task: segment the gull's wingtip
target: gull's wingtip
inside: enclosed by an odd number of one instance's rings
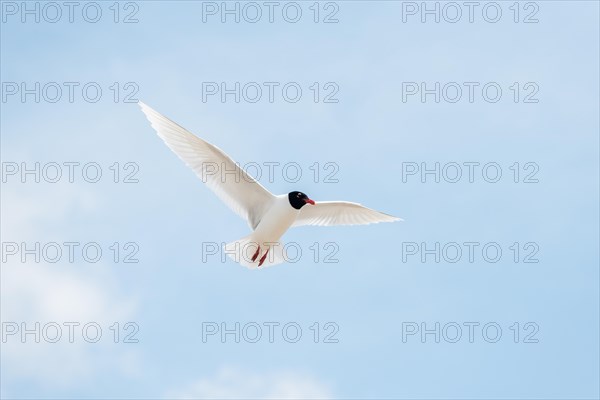
[[[404,220],[403,218],[397,217],[389,214],[381,213],[383,214],[389,219],[385,222],[397,222],[395,221],[403,222]]]
[[[141,101],[138,101],[138,104],[141,110],[150,121],[152,121],[151,118],[157,114],[160,115],[157,111],[152,108],[145,103]]]

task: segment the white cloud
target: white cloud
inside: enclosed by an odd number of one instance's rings
[[[184,399],[313,399],[328,399],[332,398],[330,387],[307,374],[290,371],[283,371],[264,373],[259,373],[232,367],[222,367],[215,376],[202,378],[181,390],[173,391],[167,394],[165,398]]]
[[[14,322],[20,326],[23,321],[29,330],[35,327],[35,322],[39,322],[41,327],[50,322],[55,322],[62,327],[62,338],[56,343],[48,343],[41,338],[40,343],[36,343],[32,334],[26,337],[26,343],[22,343],[19,334],[9,337],[2,345],[2,379],[6,384],[4,389],[9,390],[11,381],[23,380],[40,384],[46,387],[69,387],[94,378],[98,371],[107,368],[128,375],[134,374],[137,357],[134,349],[122,343],[114,343],[110,326],[115,322],[133,321],[136,307],[136,298],[124,294],[109,267],[101,264],[61,264],[35,263],[31,257],[23,264],[17,255],[7,258],[1,269],[1,314],[3,323]],[[52,241],[60,241],[64,235],[60,228],[66,215],[74,210],[81,212],[93,212],[96,208],[98,200],[72,186],[56,186],[40,195],[36,189],[15,188],[4,186],[2,193],[2,220],[1,229],[3,242],[28,242],[43,241],[51,233]],[[87,322],[95,322],[102,327],[102,339],[97,343],[87,343],[81,335],[81,327]],[[76,322],[81,324],[75,330],[74,343],[68,343],[68,329],[63,322]]]

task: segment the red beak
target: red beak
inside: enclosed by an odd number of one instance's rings
[[[306,200],[305,198],[305,203],[312,204],[310,205],[314,205],[316,204],[315,201],[312,200],[308,198]]]

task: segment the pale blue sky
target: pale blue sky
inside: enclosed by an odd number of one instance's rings
[[[107,176],[114,162],[139,164],[138,184],[114,184],[107,178],[98,183],[19,183],[15,178],[2,185],[2,242],[96,241],[105,246],[132,241],[139,245],[138,264],[113,263],[108,255],[98,263],[21,264],[16,258],[2,265],[2,322],[98,321],[108,338],[111,323],[133,321],[139,325],[138,343],[96,343],[22,344],[13,338],[2,344],[2,398],[152,398],[219,395],[262,396],[285,393],[345,398],[599,398],[599,325],[598,222],[599,42],[598,2],[539,1],[536,24],[513,23],[512,2],[500,2],[504,16],[494,25],[475,14],[475,23],[420,23],[416,16],[402,23],[402,2],[337,2],[339,24],[312,23],[311,2],[300,3],[304,14],[297,24],[286,23],[277,13],[275,23],[221,23],[215,16],[202,23],[202,2],[138,1],[137,24],[112,23],[111,2],[100,2],[104,17],[94,25],[75,14],[75,23],[24,23],[10,14],[1,27],[1,82],[98,82],[105,92],[100,102],[89,104],[76,93],[75,102],[21,102],[15,95],[2,104],[2,162],[98,162]],[[240,163],[299,162],[305,174],[299,183],[261,181],[276,194],[300,189],[316,200],[348,199],[403,218],[405,222],[361,227],[307,227],[288,232],[283,240],[299,242],[307,253],[298,263],[281,265],[259,272],[213,258],[202,263],[202,242],[229,242],[248,234],[247,225],[226,207],[160,142],[136,104],[111,101],[110,84],[134,82],[140,87],[136,97],[222,149]],[[300,102],[202,102],[202,82],[298,82],[305,91]],[[402,82],[497,82],[504,90],[501,101],[489,104],[477,96],[474,103],[402,101]],[[202,322],[242,323],[297,322],[305,334],[295,345],[276,337],[275,343],[202,342]],[[420,262],[417,256],[402,263],[402,242],[498,242],[505,254],[500,262]],[[417,178],[402,182],[402,163],[497,162],[504,171],[500,182],[423,183]],[[457,343],[421,342],[416,336],[402,342],[402,323],[496,322],[504,330],[500,342],[488,343],[479,335],[472,344],[464,337]],[[335,82],[340,87],[337,104],[313,103],[308,87],[314,82]],[[512,183],[509,166],[516,163],[536,162],[539,184]],[[337,243],[339,263],[314,263],[307,247],[314,243]],[[537,104],[513,103],[509,87],[515,82],[538,84]],[[308,167],[314,163],[336,162],[338,183],[313,183]],[[537,242],[539,263],[514,263],[509,245]],[[312,323],[336,322],[338,343],[312,343]],[[514,343],[510,325],[536,322],[538,343]]]

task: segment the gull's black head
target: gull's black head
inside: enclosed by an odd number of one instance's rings
[[[306,204],[316,205],[315,204],[315,202],[309,198],[306,194],[297,191],[293,191],[288,194],[288,198],[290,203],[292,207],[299,210]]]

